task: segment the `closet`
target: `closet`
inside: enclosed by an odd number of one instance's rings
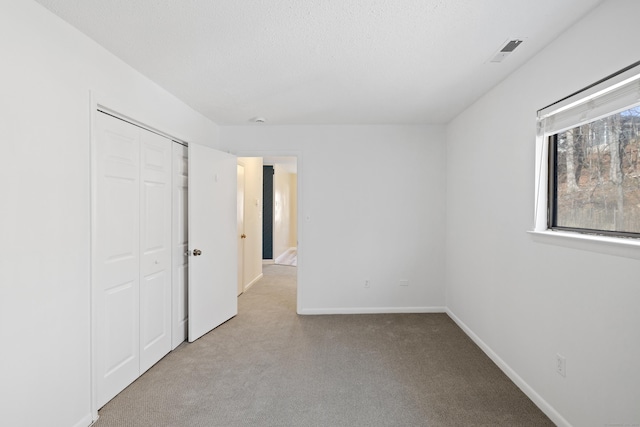
[[[183,145],[150,130],[98,110],[94,115],[92,143],[91,257],[92,363],[92,406],[96,411],[187,338],[191,343],[237,314],[237,172],[237,160],[235,156],[199,144]]]
[[[130,123],[99,111],[95,115],[93,156],[92,235],[92,289],[94,369],[97,408],[101,407],[170,351],[172,347],[172,253],[177,245],[172,244],[172,172],[173,142],[169,139]]]

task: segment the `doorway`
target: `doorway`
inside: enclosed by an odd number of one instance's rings
[[[244,280],[243,291],[247,290],[262,277],[264,264],[282,263],[284,265],[299,267],[299,251],[301,232],[299,225],[300,182],[300,163],[298,154],[288,153],[268,153],[238,153],[238,163],[244,167],[245,182],[244,187],[244,234],[243,244],[244,248]],[[271,197],[264,192],[265,170],[271,170],[273,192]],[[268,238],[272,250],[270,254],[265,254],[263,247]],[[271,234],[264,232],[270,226]],[[294,274],[300,276],[297,268]],[[270,213],[273,219],[266,218]],[[298,281],[298,291],[301,283]]]
[[[272,167],[272,193],[270,202],[272,207],[271,224],[271,235],[264,234],[264,239],[270,237],[271,259],[274,264],[297,266],[297,159],[293,157],[265,157],[263,161],[265,170]],[[265,195],[265,208],[269,205]],[[267,211],[263,218],[267,219]]]

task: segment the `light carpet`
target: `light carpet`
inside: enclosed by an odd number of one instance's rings
[[[296,268],[271,265],[264,267],[264,278],[239,298],[239,315],[191,344],[184,344],[168,355],[100,410],[97,427],[178,426],[182,427],[247,426],[553,426],[551,422],[464,333],[446,314],[406,314],[297,316],[296,311]]]

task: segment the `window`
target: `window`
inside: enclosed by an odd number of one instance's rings
[[[640,233],[640,168],[638,164],[638,154],[640,146],[640,107],[634,107],[627,110],[557,133],[550,137],[550,178],[550,227],[605,232]]]
[[[545,229],[640,238],[640,64],[634,65],[538,112],[538,141],[536,207],[536,230],[541,231]]]

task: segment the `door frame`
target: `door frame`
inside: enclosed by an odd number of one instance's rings
[[[97,372],[96,356],[99,350],[97,340],[97,309],[93,291],[95,278],[94,259],[94,238],[96,231],[96,225],[94,220],[96,187],[96,177],[97,165],[95,156],[97,144],[96,124],[98,109],[113,116],[179,143],[188,145],[184,138],[164,132],[153,125],[156,121],[152,119],[153,114],[151,109],[141,109],[128,103],[124,103],[116,98],[91,89],[89,96],[89,151],[87,160],[89,165],[88,173],[89,191],[89,243],[88,251],[90,255],[89,272],[89,299],[88,303],[90,323],[89,328],[90,346],[89,351],[90,355],[89,372],[90,410],[93,423],[98,419],[97,394]]]
[[[242,266],[242,269],[238,268],[238,296],[244,293],[245,289],[245,283],[244,283],[246,275],[245,268],[245,242],[243,237],[239,236],[237,237],[241,240],[238,240],[238,264]],[[239,177],[239,168],[242,168],[242,230],[238,230],[243,236],[245,232],[246,195],[245,164],[238,158],[237,162],[238,174],[238,179]],[[240,181],[239,178],[237,184],[238,188],[238,195],[239,197]]]
[[[296,281],[297,285],[296,298],[296,311],[299,315],[303,306],[304,286],[303,279],[304,263],[304,223],[310,219],[304,215],[303,208],[303,203],[304,195],[303,186],[304,182],[303,177],[303,158],[302,151],[294,150],[233,150],[232,152],[238,157],[292,157],[296,158],[297,166],[296,183],[297,219],[296,217],[297,227],[297,258]]]

